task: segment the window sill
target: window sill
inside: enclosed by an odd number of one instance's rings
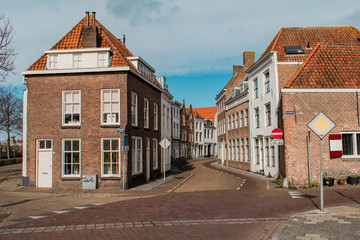
[[[80,176],[76,177],[78,176],[67,177],[63,176],[61,180],[64,181],[80,181],[81,179],[81,177]]]
[[[360,160],[360,156],[342,156],[341,159],[345,161],[348,161],[351,160],[349,161],[353,160],[351,161],[356,160]]]
[[[119,180],[122,178],[119,176],[101,176],[101,178],[99,179],[104,180]]]
[[[81,129],[81,125],[64,125],[60,128],[65,129]]]
[[[110,124],[108,125],[100,125],[100,128],[120,128],[120,124]]]

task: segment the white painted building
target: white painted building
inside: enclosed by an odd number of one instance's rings
[[[180,109],[181,103],[175,100],[173,100],[172,103],[172,142],[171,140],[172,146],[171,144],[172,151],[171,155],[172,159],[172,161],[176,161],[179,159],[180,155]]]
[[[204,157],[204,131],[205,119],[199,115],[197,113],[197,116],[194,116],[194,126],[195,124],[194,131],[194,155],[193,153],[194,158],[200,158]]]
[[[172,125],[171,115],[172,109],[172,104],[173,96],[169,93],[168,86],[166,83],[166,79],[163,75],[162,77],[158,77],[157,79],[161,86],[163,90],[163,91],[161,95],[161,137],[162,141],[165,137],[169,141],[171,142],[172,136],[172,129],[171,131]],[[165,150],[161,148],[161,158],[162,171],[163,173],[164,158],[165,160],[165,171],[167,171],[171,170],[171,145],[164,151]]]
[[[217,146],[217,139],[216,128],[212,121],[212,119],[206,119],[204,123],[204,156],[207,157],[211,157],[216,156]]]

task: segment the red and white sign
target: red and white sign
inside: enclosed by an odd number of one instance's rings
[[[343,155],[342,146],[342,135],[340,134],[331,134],[329,135],[330,145],[330,157],[341,157]]]
[[[282,139],[283,135],[283,131],[281,129],[277,128],[276,128],[272,130],[271,136],[275,139]]]

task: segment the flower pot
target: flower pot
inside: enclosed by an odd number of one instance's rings
[[[334,178],[323,178],[323,185],[325,186],[329,186],[330,187],[334,185]]]
[[[347,179],[347,183],[352,185],[356,185],[359,184],[359,177],[353,177],[349,176]]]
[[[338,179],[338,185],[344,185],[345,183],[345,179]]]

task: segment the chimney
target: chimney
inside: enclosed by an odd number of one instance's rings
[[[243,53],[243,65],[247,67],[249,67],[253,64],[255,63],[255,52],[251,51],[246,51],[244,52]]]
[[[83,26],[82,33],[83,34],[84,48],[94,48],[98,47],[98,33],[97,28],[95,25],[95,12],[92,12],[93,20],[93,25],[90,26],[89,23],[90,18],[89,17],[89,12],[86,12],[87,18],[87,22],[85,26]]]
[[[233,65],[233,76],[235,76],[235,74],[240,72],[240,70],[244,67],[242,66]]]

